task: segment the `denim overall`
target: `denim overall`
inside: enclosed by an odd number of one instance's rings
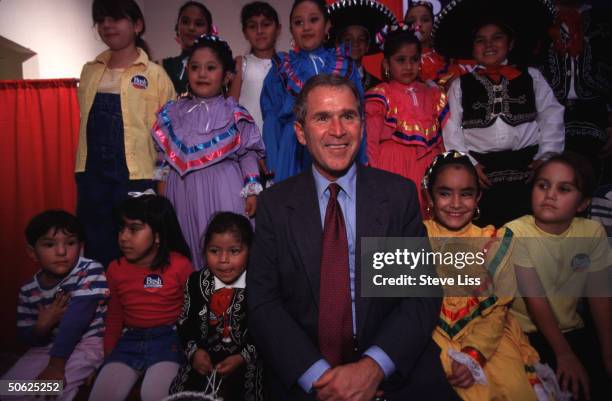
[[[125,364],[135,370],[143,372],[156,363],[167,361],[181,364],[185,362],[185,358],[184,354],[175,325],[164,325],[150,328],[125,328],[117,344],[104,363],[116,362],[120,362]]]
[[[124,132],[120,98],[119,94],[97,93],[88,117],[87,128],[87,156],[85,172],[76,174],[77,190],[77,214],[85,228],[86,239],[85,256],[98,261],[108,268],[109,262],[119,257],[118,238],[118,224],[115,212],[116,207],[125,199],[130,191],[142,191],[153,187],[153,180],[130,180],[125,155]]]

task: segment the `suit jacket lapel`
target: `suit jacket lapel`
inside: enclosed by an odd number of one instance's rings
[[[294,190],[287,205],[290,209],[289,226],[290,240],[296,247],[299,254],[297,260],[301,261],[307,276],[318,313],[320,282],[320,270],[322,239],[322,227],[320,217],[320,212],[314,180],[311,169],[308,169],[298,177],[299,182],[295,183]]]
[[[368,309],[372,299],[361,297],[361,237],[381,237],[386,235],[385,229],[388,223],[388,200],[384,194],[383,188],[368,174],[366,167],[358,165],[357,177],[356,198],[356,251],[355,258],[356,274],[355,278],[357,330],[358,339],[366,321]]]

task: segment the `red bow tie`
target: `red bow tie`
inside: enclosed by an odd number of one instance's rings
[[[210,304],[210,308],[213,313],[218,317],[219,317],[226,313],[232,300],[234,292],[233,288],[224,287],[214,292],[211,297]]]
[[[495,83],[499,83],[502,76],[509,80],[509,81],[514,79],[521,75],[520,71],[514,67],[506,65],[501,65],[499,66],[486,66],[488,67],[480,66],[477,67],[477,72],[482,75],[485,75],[491,79]]]

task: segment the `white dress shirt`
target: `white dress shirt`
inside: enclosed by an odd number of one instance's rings
[[[541,159],[550,153],[557,153],[563,151],[565,139],[564,120],[564,107],[557,101],[551,88],[541,73],[532,67],[527,69],[533,81],[537,114],[536,120],[513,127],[499,118],[490,126],[486,128],[463,129],[462,124],[463,115],[461,82],[458,78],[452,83],[448,93],[450,116],[443,130],[443,137],[445,148],[449,150],[453,149],[467,154],[471,151],[484,153],[507,150],[519,150],[532,145],[540,145],[535,159]],[[477,161],[469,155],[471,162],[476,165]]]

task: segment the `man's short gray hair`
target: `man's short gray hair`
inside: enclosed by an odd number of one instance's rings
[[[362,119],[363,117],[363,102],[359,92],[354,82],[353,81],[343,77],[335,75],[323,74],[319,74],[310,78],[305,84],[297,98],[293,110],[297,121],[302,124],[305,122],[307,111],[307,98],[310,92],[316,88],[322,86],[336,88],[346,87],[349,88],[357,100],[359,114]]]

